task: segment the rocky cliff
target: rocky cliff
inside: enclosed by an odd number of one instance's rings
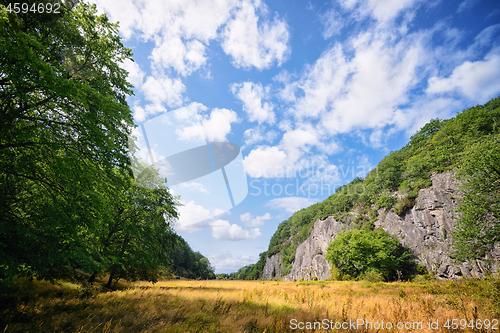
[[[465,262],[460,265],[455,265],[450,257],[452,240],[450,236],[453,228],[455,219],[459,216],[457,212],[457,186],[452,171],[440,174],[436,174],[431,177],[432,187],[419,190],[415,206],[406,212],[403,216],[399,216],[393,212],[387,212],[383,209],[379,210],[379,218],[374,224],[390,233],[398,236],[402,244],[410,248],[415,257],[417,264],[426,266],[428,271],[434,273],[438,278],[483,277],[489,271],[495,272],[499,269],[500,257],[500,246],[495,247],[486,257],[484,261]],[[312,280],[315,275],[320,280],[328,279],[329,275],[330,265],[324,257],[328,245],[342,229],[349,229],[348,225],[334,220],[332,216],[327,218],[316,222],[309,238],[297,247],[295,258],[291,273],[281,278],[287,281],[297,279]],[[270,279],[281,276],[281,263],[279,254],[267,258],[263,273],[262,279]]]

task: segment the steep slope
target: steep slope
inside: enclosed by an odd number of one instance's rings
[[[490,264],[481,260],[470,262],[465,262],[460,265],[454,264],[450,256],[452,239],[449,235],[454,225],[455,218],[459,215],[456,211],[457,207],[457,200],[454,196],[458,190],[453,171],[431,175],[432,187],[421,189],[418,194],[415,205],[402,216],[398,215],[391,211],[386,212],[385,208],[379,209],[379,217],[374,223],[376,227],[380,227],[392,234],[398,236],[402,244],[408,247],[415,256],[417,264],[426,266],[428,271],[433,273],[439,278],[458,278],[462,276],[482,278],[488,271],[495,271],[499,268],[500,258],[500,245],[487,254],[486,259],[491,260]],[[302,279],[311,280],[315,277],[322,281],[330,276],[330,265],[325,258],[326,249],[340,231],[352,228],[351,225],[335,221],[332,216],[324,220],[317,220],[309,238],[298,246],[291,272],[281,279],[288,281]],[[267,258],[264,268],[262,278],[267,280],[282,276],[270,272],[279,272],[280,264],[280,255],[275,255]]]
[[[448,213],[445,228],[447,237],[452,227],[451,222],[455,217],[452,212],[455,208],[450,208],[449,199],[456,206],[456,200],[451,198],[451,193],[456,191],[456,185],[452,185],[438,193],[430,190],[433,180],[430,176],[459,169],[465,147],[483,140],[488,136],[498,134],[500,129],[500,96],[487,103],[464,110],[454,118],[443,121],[436,119],[432,120],[413,136],[405,147],[386,156],[375,169],[370,172],[365,179],[356,178],[352,182],[337,189],[335,193],[324,201],[301,210],[279,225],[277,230],[271,239],[268,251],[262,253],[257,263],[240,269],[236,275],[241,279],[269,278],[289,275],[293,271],[296,275],[298,267],[306,267],[301,264],[296,264],[296,253],[299,246],[310,240],[310,236],[322,239],[322,245],[327,243],[324,234],[340,227],[348,228],[371,229],[378,225],[390,232],[396,227],[384,224],[386,220],[396,222],[396,217],[401,216],[400,221],[406,221],[406,215],[425,211],[428,216],[435,214],[437,223],[443,222],[442,216],[436,213],[431,209],[419,210],[418,207],[426,207],[420,196],[429,194],[441,199],[441,205],[447,204]],[[336,221],[337,226],[316,227],[318,221]],[[326,246],[311,248],[308,252],[326,251]],[[324,262],[319,257],[310,265],[325,266]],[[426,236],[430,239],[442,231],[440,227]],[[446,173],[450,179],[447,184],[453,184],[451,174]],[[429,267],[432,272],[439,268]],[[427,247],[436,246],[428,242]],[[428,220],[418,220],[427,224]],[[450,197],[445,200],[444,194]],[[416,229],[408,232],[417,232]]]

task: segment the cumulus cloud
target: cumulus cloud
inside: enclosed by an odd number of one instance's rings
[[[180,141],[197,142],[204,142],[206,139],[203,131],[201,114],[207,110],[207,107],[200,103],[194,102],[186,106],[172,111],[178,126],[175,130],[177,137]]]
[[[267,102],[263,102],[264,99],[269,97],[269,87],[265,88],[259,83],[245,82],[240,84],[234,83],[231,87],[232,92],[237,98],[243,102],[243,109],[247,114],[249,120],[253,122],[256,121],[260,124],[264,122],[271,124],[273,124],[275,120],[275,115],[273,111],[273,105]]]
[[[243,162],[245,172],[251,177],[257,178],[262,177],[269,178],[280,177],[284,177],[287,169],[290,167],[289,159],[286,153],[277,147],[262,146],[252,150],[244,159]]]
[[[179,106],[183,104],[182,95],[186,88],[180,79],[172,79],[168,77],[164,76],[148,76],[146,80],[141,89],[145,96],[146,100],[150,101],[157,105],[162,105],[160,104],[165,103],[170,106]]]
[[[253,228],[249,230],[245,230],[240,226],[236,224],[231,224],[226,220],[221,220],[219,219],[214,221],[209,222],[209,225],[212,229],[212,235],[215,239],[222,240],[235,240],[254,239],[263,236],[259,228]]]
[[[244,159],[244,168],[248,175],[252,177],[276,178],[291,177],[299,171],[310,166],[309,162],[314,161],[317,168],[319,165],[324,166],[330,164],[325,157],[339,151],[339,146],[332,139],[325,135],[324,127],[320,126],[314,126],[309,123],[298,123],[295,128],[288,127],[286,128],[281,140],[277,146],[271,146],[263,145],[252,150]]]
[[[206,48],[212,39],[217,39],[222,32],[222,45],[225,52],[231,56],[236,66],[248,68],[253,66],[259,69],[267,68],[274,62],[280,64],[285,61],[289,53],[289,34],[286,22],[276,17],[270,21],[267,6],[259,0],[193,0],[173,1],[151,0],[92,0],[103,10],[109,14],[113,21],[120,21],[120,32],[127,39],[136,33],[145,40],[153,39],[155,45],[151,57],[153,67],[172,69],[182,75],[188,75],[206,64]]]
[[[205,114],[208,109],[203,104],[194,102],[185,107],[175,110],[175,116],[180,125],[175,131],[179,139],[183,141],[205,141],[205,139],[212,141],[227,141],[226,137],[231,131],[231,124],[239,121],[236,112],[226,109],[213,108],[209,114]]]
[[[457,92],[465,96],[470,100],[476,102],[481,103],[495,96],[500,90],[500,58],[500,48],[496,48],[486,55],[483,60],[473,61],[466,61],[455,68],[449,77],[430,77],[428,84],[427,93],[434,94],[439,94],[453,92]]]
[[[125,59],[125,61],[121,63],[120,62],[120,66],[128,72],[128,80],[131,84],[140,89],[143,83],[145,74],[140,68],[138,64],[135,62],[129,59]]]
[[[182,75],[189,74],[205,64],[206,60],[205,50],[210,40],[217,38],[220,27],[227,22],[231,15],[231,11],[236,8],[237,0],[208,0],[204,1],[194,0],[173,1],[151,0],[94,0],[100,8],[108,13],[113,21],[120,21],[120,33],[127,39],[136,34],[146,40],[153,39],[155,46],[150,57],[154,68],[170,68]]]
[[[286,60],[290,51],[288,44],[290,35],[288,31],[288,27],[285,21],[280,19],[276,16],[273,20],[263,19],[259,20],[258,12],[265,15],[267,11],[267,6],[259,0],[243,0],[238,2],[238,7],[233,16],[227,23],[222,33],[222,45],[224,52],[233,58],[233,64],[237,67],[249,68],[253,66],[261,70],[270,67],[272,63],[277,62],[278,66]]]
[[[227,273],[235,271],[240,268],[250,264],[255,263],[258,259],[257,257],[246,255],[234,255],[230,252],[223,252],[218,255],[208,255],[207,257],[210,261],[213,266],[215,266],[218,272],[223,272]]]
[[[232,111],[233,110],[215,108],[211,111],[210,116],[203,117],[202,122],[202,127],[206,137],[210,141],[227,141],[226,137],[231,131],[231,124],[237,122],[238,118],[236,112]]]
[[[312,199],[300,197],[284,197],[282,198],[276,198],[269,201],[266,205],[268,207],[279,210],[283,210],[290,213],[294,213],[302,209],[310,206],[318,201],[317,199]]]
[[[151,56],[153,67],[161,69],[172,67],[181,75],[188,75],[199,68],[206,63],[205,51],[206,47],[204,44],[197,40],[184,41],[178,36],[167,35],[162,37],[156,37],[160,40],[157,43],[158,46],[153,49]]]
[[[257,216],[253,217],[248,211],[247,213],[240,215],[240,220],[246,224],[244,225],[251,227],[255,227],[264,225],[265,221],[271,219],[271,217],[270,213],[267,213],[261,216]]]
[[[243,149],[247,146],[255,144],[262,141],[273,142],[276,138],[278,134],[275,130],[268,129],[263,126],[258,126],[256,127],[247,129],[244,133],[245,145],[242,149]]]
[[[173,225],[175,230],[181,232],[185,232],[190,233],[202,230],[205,225],[205,220],[211,218],[212,216],[209,209],[207,209],[200,205],[196,205],[194,201],[190,201],[186,203],[181,201],[182,205],[177,208],[179,216],[179,218]]]

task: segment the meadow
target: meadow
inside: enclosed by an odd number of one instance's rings
[[[165,280],[155,284],[143,282],[129,283],[120,282],[114,292],[105,291],[100,285],[86,286],[65,282],[57,284],[41,281],[17,280],[9,295],[4,293],[0,307],[0,332],[250,332],[327,332],[338,331],[363,332],[391,331],[408,332],[498,332],[500,315],[500,281],[496,279],[483,280],[396,282],[336,281],[284,282],[279,281]],[[394,327],[388,330],[388,322]]]

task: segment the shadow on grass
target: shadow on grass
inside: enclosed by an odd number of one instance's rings
[[[162,332],[285,332],[289,331],[290,320],[299,316],[313,321],[314,315],[285,305],[279,306],[257,304],[251,300],[239,301],[228,301],[218,297],[218,288],[206,288],[186,287],[169,289],[207,289],[213,292],[213,298],[187,299],[181,296],[168,294],[168,290],[157,288],[133,288],[126,290],[96,294],[89,297],[81,297],[81,291],[77,289],[37,282],[23,282],[23,291],[18,291],[17,299],[8,308],[4,307],[0,314],[0,332]]]

